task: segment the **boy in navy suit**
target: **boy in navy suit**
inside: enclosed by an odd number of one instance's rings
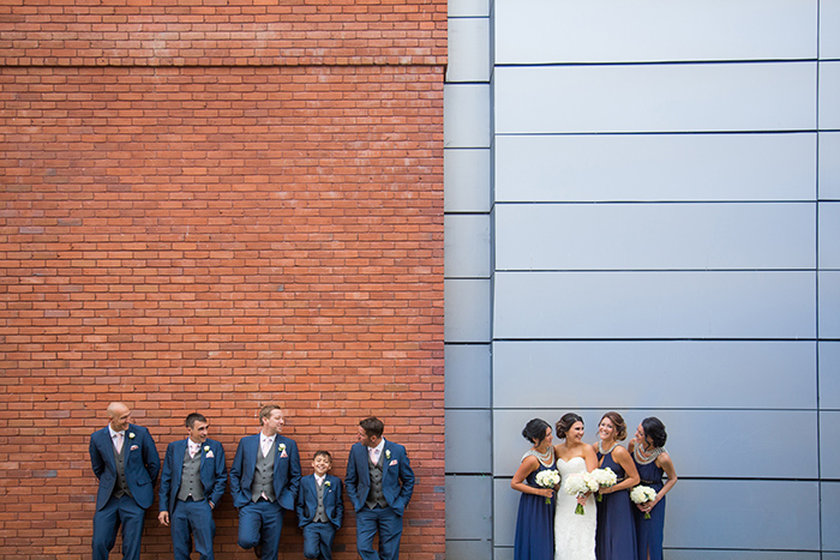
[[[175,560],[189,560],[192,540],[201,560],[214,560],[213,541],[215,527],[212,512],[221,499],[225,489],[227,478],[224,450],[220,442],[208,438],[208,423],[206,417],[194,411],[187,416],[185,422],[189,437],[169,444],[166,451],[159,492],[159,523],[171,527]]]
[[[332,465],[332,457],[328,451],[318,450],[313,457],[314,474],[302,477],[296,508],[304,539],[304,556],[311,560],[332,560],[332,547],[336,532],[341,526],[343,516],[342,485],[341,479],[328,473]]]
[[[415,478],[404,446],[387,440],[383,437],[384,423],[376,417],[369,417],[359,422],[357,441],[351,448],[345,480],[348,494],[356,512],[357,551],[363,560],[396,560],[399,556],[399,549],[403,525],[403,513],[413,493]],[[379,532],[379,551],[373,549],[374,535]]]
[[[90,442],[89,451],[93,472],[99,481],[93,525],[92,560],[107,560],[115,542],[118,530],[122,526],[122,551],[124,560],[139,560],[145,510],[153,504],[154,483],[160,470],[160,460],[150,433],[146,428],[130,423],[131,411],[124,403],[112,402],[107,409],[110,420],[108,426],[93,433]]]

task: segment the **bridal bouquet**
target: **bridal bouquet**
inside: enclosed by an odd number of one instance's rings
[[[630,495],[631,501],[636,504],[642,504],[654,500],[657,495],[656,491],[650,487],[642,485],[638,485],[631,490]],[[649,512],[645,512],[644,519],[650,519],[651,517]]]
[[[553,469],[548,470],[544,470],[540,472],[535,476],[535,480],[538,486],[545,488],[553,488],[559,484],[561,479],[559,472]],[[546,505],[551,503],[551,498],[546,496],[545,501]]]
[[[582,497],[588,493],[597,491],[600,487],[598,483],[590,473],[587,472],[571,473],[566,479],[563,486],[563,490],[568,494],[578,498]],[[583,505],[578,503],[575,510],[575,514],[582,515],[585,513]]]
[[[594,480],[598,483],[599,489],[614,486],[617,482],[617,476],[611,468],[607,467],[605,468],[598,468],[593,470],[590,474]],[[601,502],[603,498],[599,491],[596,495],[596,501]]]

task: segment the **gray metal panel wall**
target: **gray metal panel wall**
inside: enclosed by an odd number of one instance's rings
[[[519,434],[525,421],[538,415],[552,422],[567,409],[583,414],[591,441],[598,418],[608,408],[621,411],[632,427],[647,414],[662,417],[670,432],[668,446],[682,480],[668,497],[665,543],[669,559],[754,560],[840,558],[840,470],[836,443],[840,431],[840,213],[840,0],[736,0],[686,1],[456,0],[450,1],[450,67],[446,89],[447,297],[447,511],[451,559],[487,557],[489,538],[493,559],[510,560],[518,495],[508,484],[526,444]],[[470,492],[492,492],[490,502],[470,500]],[[472,515],[474,505],[482,513],[467,524],[459,516]],[[715,507],[720,495],[726,496],[726,508]]]
[[[448,21],[449,61],[446,76],[444,108],[445,321],[446,497],[447,558],[451,560],[469,560],[492,557],[492,524],[493,500],[491,462],[491,307],[492,303],[491,176],[490,77],[491,73],[489,0],[450,0]]]

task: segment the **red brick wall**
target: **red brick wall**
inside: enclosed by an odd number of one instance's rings
[[[161,455],[170,441],[184,436],[183,416],[196,409],[210,417],[211,436],[225,444],[230,466],[239,437],[258,431],[256,412],[262,402],[282,402],[287,414],[286,433],[300,444],[305,474],[311,472],[311,453],[327,447],[338,458],[333,472],[342,477],[359,418],[375,413],[386,421],[386,436],[406,445],[419,480],[405,519],[402,557],[417,560],[444,557],[442,111],[446,2],[357,2],[77,2],[48,1],[0,7],[0,178],[0,555],[5,559],[88,559],[96,483],[86,454],[90,433],[106,424],[104,409],[112,399],[131,405],[136,422],[151,429]],[[227,494],[217,512],[217,558],[253,558],[236,546],[236,513]],[[168,531],[157,526],[157,503],[148,511],[143,558],[166,558],[171,548]],[[336,542],[337,560],[355,559],[354,518],[350,512]],[[283,536],[283,559],[301,558],[301,539],[289,514]]]

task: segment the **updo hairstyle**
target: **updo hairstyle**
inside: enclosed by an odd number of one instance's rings
[[[546,421],[539,418],[534,418],[528,422],[522,432],[523,437],[536,445],[546,437],[546,430],[551,428],[550,426]]]
[[[627,435],[627,429],[626,424],[622,416],[618,412],[610,411],[604,414],[601,419],[608,418],[612,423],[616,432],[616,441],[623,441]]]
[[[641,424],[646,438],[650,438],[653,446],[656,447],[661,447],[665,445],[667,437],[665,426],[659,418],[655,417],[649,417],[642,420]]]
[[[570,412],[563,415],[555,424],[555,431],[558,438],[564,439],[569,429],[578,421],[583,423],[582,417],[572,412]]]

